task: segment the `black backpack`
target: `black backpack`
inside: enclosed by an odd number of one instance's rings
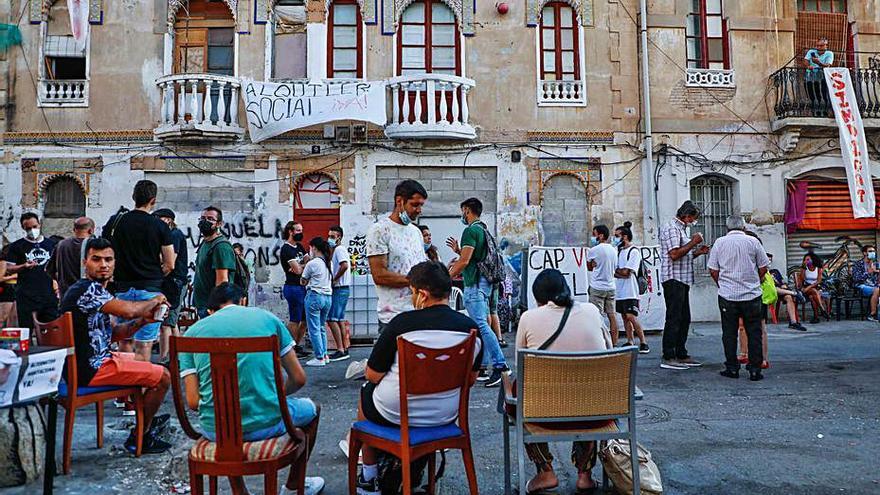
[[[477,224],[483,229],[486,243],[486,253],[484,258],[477,263],[477,268],[480,275],[485,278],[491,284],[496,284],[502,282],[505,278],[504,260],[499,251],[497,245],[495,238],[489,232],[485,225],[481,222]]]
[[[378,476],[381,495],[399,495],[403,493],[402,486],[402,462],[398,457],[381,451],[378,463]],[[428,493],[426,485],[422,481],[428,462],[428,456],[424,456],[411,462],[411,485],[413,494],[419,494]],[[446,460],[444,451],[441,450],[439,466],[435,475],[435,483],[443,476],[445,469],[445,464]]]
[[[235,264],[235,271],[228,278],[229,281],[245,291],[246,294],[251,280],[249,269],[243,259],[234,254]],[[226,238],[212,244],[207,254],[208,258],[210,259],[216,246],[224,243],[229,245],[232,250],[232,245]]]

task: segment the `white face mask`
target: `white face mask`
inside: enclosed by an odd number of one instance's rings
[[[37,240],[40,236],[40,229],[38,228],[32,228],[26,232],[27,237],[32,240]]]

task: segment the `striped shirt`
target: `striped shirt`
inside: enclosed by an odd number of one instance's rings
[[[686,224],[677,217],[659,229],[659,238],[662,255],[660,277],[662,282],[676,280],[690,286],[694,281],[693,254],[691,250],[679,259],[673,260],[669,252],[685,245],[691,240],[688,234]]]
[[[769,267],[769,260],[763,247],[757,239],[747,235],[742,230],[731,230],[728,234],[716,240],[710,252],[708,263],[708,269],[720,271],[718,282],[719,286],[718,295],[728,301],[748,301],[761,296],[759,268]]]

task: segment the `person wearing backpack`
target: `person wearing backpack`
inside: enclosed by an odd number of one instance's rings
[[[639,342],[639,353],[646,354],[650,352],[643,330],[638,320],[640,287],[638,281],[639,274],[642,270],[642,258],[640,250],[632,242],[631,222],[627,222],[615,229],[613,242],[619,249],[617,266],[614,274],[616,294],[615,309],[622,317],[626,334],[626,346],[633,345],[634,334],[638,336]]]
[[[202,240],[197,252],[193,282],[193,292],[192,303],[195,308],[200,319],[208,316],[208,299],[213,288],[225,282],[234,282],[237,264],[235,255],[231,243],[222,233],[220,229],[223,224],[222,210],[213,206],[208,206],[201,213],[198,225]]]
[[[495,241],[480,218],[484,206],[478,198],[469,198],[461,203],[461,222],[466,226],[462,234],[460,243],[451,237],[447,239],[447,244],[459,257],[450,268],[450,274],[453,278],[461,274],[464,282],[464,304],[469,316],[477,323],[486,351],[483,357],[483,364],[486,369],[477,380],[485,381],[485,387],[493,387],[499,385],[502,379],[502,374],[509,370],[497,336],[489,325],[489,301],[493,284],[501,281],[504,277],[503,262],[498,263],[499,252]],[[487,371],[491,362],[491,374]]]

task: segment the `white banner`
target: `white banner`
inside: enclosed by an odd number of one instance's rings
[[[824,68],[825,80],[827,84],[831,103],[839,129],[840,145],[849,185],[854,218],[867,218],[876,216],[875,199],[866,139],[862,120],[849,70],[845,68]]]
[[[375,82],[360,81],[327,83],[319,81],[311,82],[307,81],[279,83],[262,82],[242,78],[243,93],[250,137],[253,142],[259,142],[291,130],[338,120],[356,120],[382,125],[386,124],[386,98],[385,83],[381,81]]]
[[[72,34],[77,46],[78,50],[83,51],[86,45],[89,31],[88,27],[89,11],[89,0],[67,0],[67,5],[69,13],[70,23]]]
[[[583,247],[530,247],[524,268],[527,272],[528,287],[523,289],[527,291],[528,308],[533,308],[538,306],[533,296],[532,285],[537,275],[544,270],[554,268],[562,272],[568,283],[575,300],[581,302],[589,302],[587,259],[589,248]],[[646,293],[640,296],[640,311],[639,320],[644,330],[661,330],[665,322],[665,302],[662,295],[662,288],[659,281],[660,261],[659,246],[644,246],[639,249],[647,271],[648,289]],[[624,329],[618,317],[619,329]]]

